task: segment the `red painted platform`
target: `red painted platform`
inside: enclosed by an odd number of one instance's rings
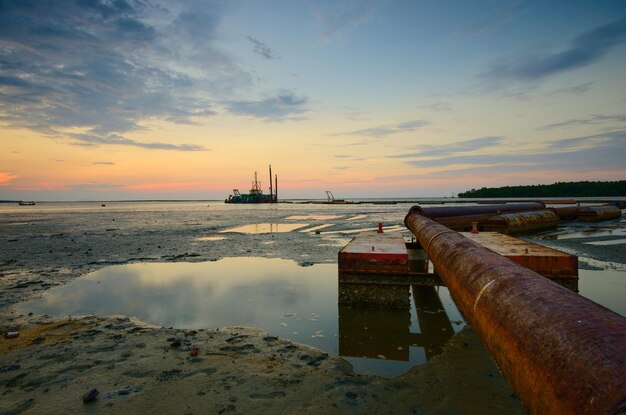
[[[402,235],[398,233],[383,233],[368,232],[357,235],[338,253],[339,282],[346,283],[371,284],[406,284],[441,285],[440,281],[435,274],[428,274],[428,260],[424,257],[416,260],[415,253],[423,252],[417,247],[411,247],[412,258]],[[578,261],[576,256],[496,232],[462,233],[461,234],[522,266],[572,289],[577,291],[578,273]],[[420,269],[415,269],[417,265]]]
[[[517,263],[550,279],[559,279],[563,278],[578,279],[578,266],[577,257],[557,250],[539,245],[496,232],[481,232],[479,233],[463,233],[461,234],[501,255],[506,257]]]
[[[408,269],[408,253],[403,236],[398,233],[372,233],[368,232],[360,234],[351,240],[345,247],[340,250],[338,257],[338,267],[340,272],[360,272],[394,274],[406,274]]]

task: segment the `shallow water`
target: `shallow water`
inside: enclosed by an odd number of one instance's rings
[[[401,223],[411,205],[314,205],[306,204],[228,205],[221,202],[107,202],[104,208],[98,203],[39,203],[35,206],[0,206],[0,235],[5,239],[0,261],[18,258],[33,269],[55,269],[105,261],[179,260],[188,256],[204,260],[240,255],[257,256],[286,256],[301,263],[326,262],[308,267],[300,267],[290,260],[253,258],[230,258],[204,263],[141,263],[103,268],[76,280],[62,288],[48,290],[42,300],[23,304],[22,310],[61,316],[93,313],[134,315],[151,323],[181,327],[221,327],[227,325],[247,325],[261,327],[275,334],[317,347],[350,360],[357,372],[396,376],[436,354],[446,340],[448,330],[458,331],[464,324],[446,289],[442,287],[435,294],[415,289],[411,296],[411,309],[403,312],[344,308],[337,304],[337,252],[359,231],[376,229],[378,222],[383,222],[385,231],[398,230],[408,239],[411,235]],[[626,272],[621,268],[616,271],[580,271],[579,287],[581,294],[625,316]],[[536,237],[561,239],[624,235],[625,228],[607,223],[600,226],[569,226]],[[239,233],[222,233],[227,229],[256,221],[271,224],[291,225],[301,221],[310,225],[283,232],[270,225],[270,233],[250,236]],[[586,244],[595,240],[582,239],[574,246],[581,258],[596,246]],[[601,250],[620,249],[619,244]]]
[[[579,269],[579,293],[584,296],[600,304],[625,317],[626,317],[626,299],[624,295],[626,294],[626,277],[625,273],[614,269],[598,270],[587,270]]]
[[[561,230],[557,232],[549,233],[545,234],[541,236],[542,239],[555,240],[562,240],[582,238],[587,238],[609,236],[626,236],[626,230],[622,229],[599,228],[595,228],[582,231],[575,231]]]
[[[414,287],[410,309],[390,310],[341,307],[337,306],[337,264],[320,264],[302,267],[290,260],[259,258],[227,258],[218,261],[198,263],[141,263],[106,267],[78,279],[65,286],[49,290],[42,299],[21,304],[23,311],[59,316],[93,314],[125,314],[158,325],[185,328],[217,328],[232,325],[244,325],[264,328],[274,334],[317,347],[332,354],[342,356],[352,363],[356,372],[391,376],[395,376],[439,353],[447,340],[465,325],[445,288]]]
[[[224,233],[237,233],[252,234],[275,233],[281,233],[290,232],[310,225],[308,224],[296,223],[260,223],[256,224],[249,224],[227,229],[219,232]]]

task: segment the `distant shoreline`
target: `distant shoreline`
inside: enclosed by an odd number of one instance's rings
[[[564,196],[558,197],[541,196],[537,197],[431,197],[409,198],[347,198],[340,202],[332,203],[320,198],[296,198],[279,200],[278,204],[323,204],[346,205],[379,204],[383,205],[398,204],[416,204],[425,205],[432,204],[487,203],[491,202],[498,203],[509,203],[539,201],[550,203],[550,201],[563,203],[568,202],[573,204],[580,203],[607,203],[626,200],[626,196],[590,196],[586,197]],[[117,203],[223,203],[223,199],[138,199],[136,200],[82,200],[66,201],[32,200],[37,204],[68,204],[91,203],[103,205]],[[20,200],[0,200],[0,205],[18,204]]]

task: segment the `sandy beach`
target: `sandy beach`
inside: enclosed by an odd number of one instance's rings
[[[129,316],[51,316],[31,314],[19,307],[19,303],[41,297],[51,288],[64,285],[92,271],[112,265],[145,262],[201,262],[233,257],[289,258],[302,266],[336,262],[339,249],[361,229],[372,229],[381,221],[388,230],[402,230],[407,240],[410,236],[401,223],[410,206],[353,206],[287,205],[232,208],[216,203],[107,203],[107,207],[93,204],[44,204],[19,210],[3,210],[0,228],[0,313],[3,335],[0,344],[0,413],[180,413],[346,413],[524,413],[523,405],[515,396],[470,325],[451,337],[441,354],[393,379],[355,373],[345,359],[257,328],[233,327],[189,330],[183,327],[158,327]],[[604,240],[588,233],[610,228],[619,234],[626,227],[624,221],[607,224],[572,224],[566,232],[589,232],[579,238],[559,239],[544,235],[526,237],[533,241],[581,255],[580,268],[601,269],[610,267],[624,273],[625,255],[618,245],[590,245],[586,242]],[[250,234],[227,231],[235,226],[264,223],[305,224],[299,231]],[[83,396],[96,388],[98,392],[94,400],[83,402]],[[319,231],[300,231],[320,226]]]

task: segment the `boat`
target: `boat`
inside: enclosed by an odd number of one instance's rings
[[[18,205],[23,206],[32,206],[36,205],[34,201],[24,202],[25,201],[20,201],[19,200]]]
[[[275,183],[273,187],[272,182],[272,177],[271,164],[269,168],[270,185],[269,190],[270,194],[264,194],[262,189],[261,184],[258,180],[257,172],[254,173],[254,179],[248,194],[241,194],[238,189],[233,189],[233,194],[228,197],[225,201],[225,203],[278,203],[277,194],[278,185],[277,174],[275,177]]]

